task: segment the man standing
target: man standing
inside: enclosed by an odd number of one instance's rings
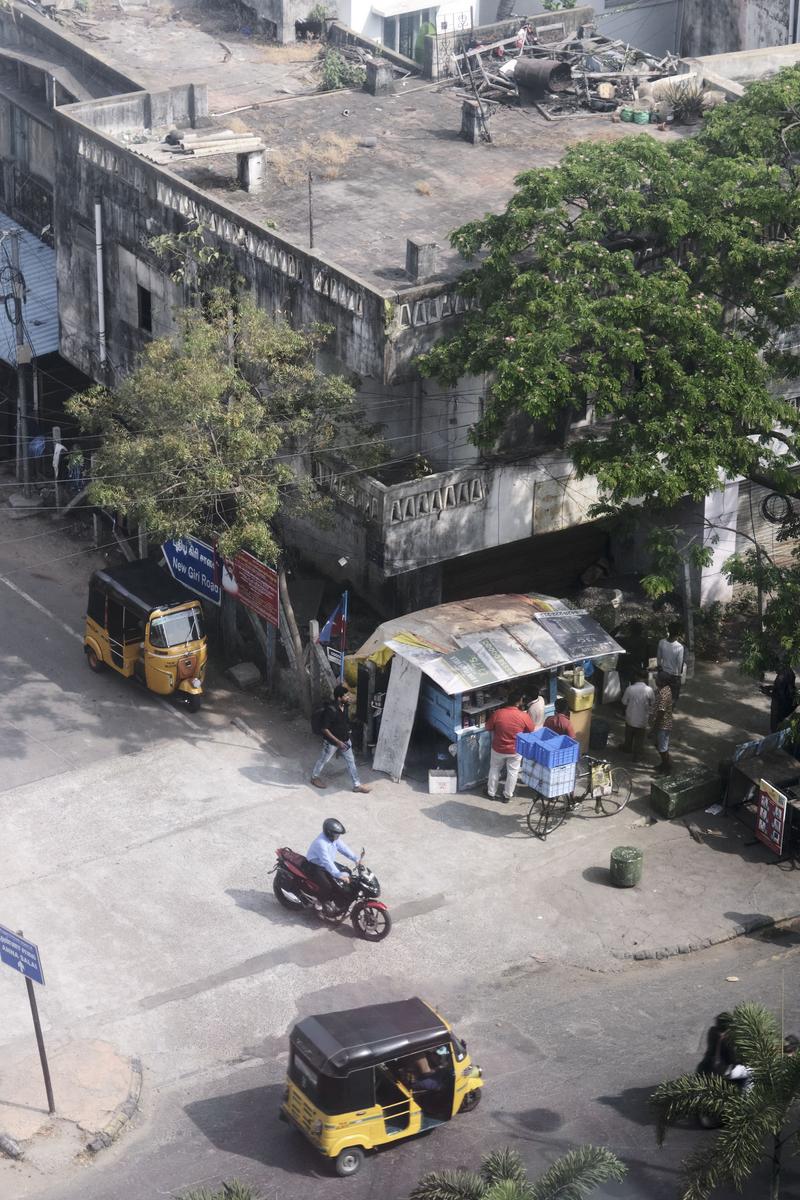
[[[569,718],[569,707],[567,701],[564,697],[559,697],[555,700],[554,707],[554,714],[546,719],[543,726],[554,732],[568,736],[574,740],[578,740],[573,726]]]
[[[661,758],[661,763],[657,770],[661,774],[671,774],[671,764],[669,752],[671,733],[673,721],[673,704],[672,691],[669,679],[664,673],[659,672],[656,679],[656,697],[653,727],[656,741],[656,746]]]
[[[646,682],[644,673],[639,670],[634,677],[634,681],[626,689],[621,699],[625,710],[625,731],[624,750],[631,753],[634,761],[638,761],[644,749],[646,732],[652,721],[656,700],[653,690]]]
[[[680,693],[685,657],[685,648],[678,638],[679,626],[672,626],[669,631],[669,636],[660,639],[657,649],[657,663],[659,671],[666,677],[672,693],[673,707],[677,703]]]
[[[534,727],[530,717],[523,710],[524,702],[521,692],[514,691],[510,693],[506,704],[492,712],[486,722],[486,729],[492,732],[492,743],[490,755],[490,765],[487,788],[487,794],[490,799],[495,799],[501,771],[505,767],[504,801],[508,803],[513,797],[521,763],[521,755],[516,752],[516,734],[524,732],[533,732]]]
[[[537,687],[533,687],[530,691],[528,699],[528,713],[533,723],[534,731],[543,725],[545,716],[545,702]]]
[[[350,695],[346,686],[341,683],[334,688],[333,702],[324,709],[322,720],[323,745],[321,753],[312,771],[311,783],[320,789],[327,786],[320,776],[327,763],[339,752],[342,756],[352,781],[352,791],[360,793],[369,793],[371,789],[360,782],[351,742],[351,726],[349,716]]]

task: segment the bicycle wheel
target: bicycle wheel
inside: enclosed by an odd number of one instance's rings
[[[627,804],[631,794],[632,786],[632,778],[630,772],[622,767],[612,767],[610,773],[612,793],[596,798],[597,811],[605,816],[612,816],[622,811]]]
[[[582,755],[578,761],[576,771],[576,782],[573,791],[573,796],[576,801],[580,801],[584,799],[588,796],[591,784],[591,762],[588,755]]]
[[[547,798],[535,792],[527,817],[527,823],[531,833],[543,840],[552,832],[562,824],[569,810],[569,797],[565,795],[552,798]]]

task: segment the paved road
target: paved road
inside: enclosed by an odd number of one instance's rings
[[[425,1170],[475,1163],[480,1154],[507,1144],[517,1148],[534,1176],[566,1149],[585,1141],[610,1146],[630,1167],[626,1183],[601,1194],[640,1200],[665,1200],[675,1196],[681,1157],[715,1135],[676,1129],[661,1152],[656,1148],[646,1102],[654,1084],[698,1062],[705,1021],[717,1011],[744,999],[757,999],[777,1009],[784,997],[787,1029],[800,1027],[800,933],[788,930],[764,937],[743,939],[697,956],[635,966],[613,976],[535,964],[488,979],[430,979],[426,994],[452,1016],[484,1069],[487,1089],[480,1108],[429,1135],[370,1157],[358,1177],[342,1182],[327,1172],[302,1139],[275,1119],[282,1089],[285,1040],[274,1038],[247,1048],[241,1062],[214,1078],[189,1078],[159,1096],[153,1118],[97,1161],[90,1173],[84,1167],[71,1185],[48,1194],[53,1200],[146,1200],[177,1195],[182,1188],[240,1177],[266,1200],[299,1200],[334,1195],[354,1200],[400,1200]],[[364,985],[352,986],[345,977],[316,1002],[332,1008],[370,999]],[[786,1197],[799,1194],[800,1170],[787,1177]],[[747,1188],[744,1197],[763,1197],[763,1180]],[[465,946],[460,968],[469,971],[469,949]],[[381,995],[386,995],[385,981],[375,980]],[[740,983],[724,982],[735,973]]]

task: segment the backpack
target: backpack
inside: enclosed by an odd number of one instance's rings
[[[318,736],[322,736],[326,723],[326,715],[329,706],[326,704],[320,706],[312,711],[310,722],[312,733]]]

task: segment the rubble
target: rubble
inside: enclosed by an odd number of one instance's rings
[[[486,45],[473,41],[448,57],[444,67],[457,95],[465,99],[535,107],[546,119],[557,119],[558,115],[580,112],[621,113],[621,120],[664,121],[667,115],[662,104],[654,105],[652,97],[662,94],[654,85],[689,77],[676,55],[669,53],[660,59],[619,40],[611,40],[584,28],[581,36],[541,44],[532,27],[523,23],[517,33]],[[625,115],[630,106],[636,106],[637,117]]]

